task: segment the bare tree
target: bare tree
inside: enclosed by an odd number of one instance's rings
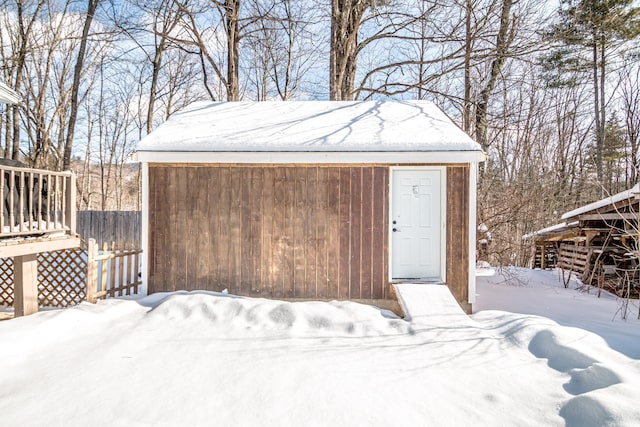
[[[311,27],[320,21],[316,11],[310,8],[308,3],[289,0],[250,0],[248,15],[260,18],[253,20],[251,25],[247,27],[246,46],[245,51],[249,53],[246,59],[245,72],[255,90],[255,99],[264,100],[276,97],[284,101],[292,99],[304,83],[305,79],[310,71],[319,61],[322,50],[316,35],[311,31]]]
[[[73,144],[75,127],[77,121],[79,92],[81,81],[81,77],[83,69],[88,40],[93,19],[100,1],[101,0],[88,0],[85,19],[75,64],[71,91],[70,108],[67,131],[64,148],[62,163],[62,169],[66,170],[70,168],[71,153]]]
[[[30,37],[35,24],[42,9],[45,4],[45,0],[38,0],[34,3],[16,0],[15,9],[17,17],[17,33],[15,36],[13,54],[11,65],[13,78],[13,89],[19,92],[21,91],[25,69],[25,65],[29,48]],[[9,145],[9,138],[7,138],[7,145],[5,149],[5,155],[9,154],[10,158],[18,159],[20,151],[20,105],[14,105],[11,109],[11,116],[12,130],[11,128],[12,139],[11,148]]]
[[[174,0],[183,17],[184,27],[189,30],[190,38],[176,38],[175,41],[184,49],[196,54],[200,58],[203,75],[203,82],[211,99],[215,100],[218,96],[209,88],[207,66],[211,67],[218,81],[224,88],[224,96],[227,101],[238,101],[240,97],[239,70],[239,49],[242,36],[241,31],[241,0],[227,0],[223,1],[211,0],[205,5],[198,5]],[[220,42],[220,47],[224,46],[224,58],[216,58],[208,41],[209,37],[213,37],[216,42]],[[202,26],[200,22],[207,19],[204,16],[214,20],[207,26]],[[223,29],[224,41],[220,40],[218,28]]]
[[[621,84],[620,89],[621,107],[624,117],[624,123],[628,149],[628,153],[626,157],[629,163],[627,167],[627,184],[629,187],[639,182],[640,166],[640,66],[634,61],[619,71],[619,76]]]
[[[149,89],[149,98],[146,119],[146,132],[149,133],[153,130],[153,120],[155,109],[155,104],[158,94],[158,83],[166,51],[171,46],[172,40],[172,36],[176,30],[183,16],[183,9],[177,6],[173,0],[161,0],[156,3],[142,3],[143,10],[152,15],[152,27],[154,43],[152,55],[147,55],[148,60],[152,66],[151,79]]]
[[[372,0],[331,0],[331,23],[330,58],[329,97],[333,100],[353,100],[353,90],[356,73],[358,49],[358,34],[365,12],[372,4]]]
[[[502,0],[500,16],[500,24],[496,37],[495,48],[488,78],[483,88],[480,93],[476,107],[475,118],[475,133],[476,139],[485,151],[488,149],[487,130],[487,112],[489,99],[506,61],[509,54],[509,50],[515,35],[515,28],[512,24],[511,11],[513,0]]]

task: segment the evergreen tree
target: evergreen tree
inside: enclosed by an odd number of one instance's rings
[[[640,34],[640,8],[633,6],[633,0],[561,0],[559,11],[559,22],[553,26],[546,35],[552,37],[557,43],[556,48],[543,58],[543,67],[548,86],[578,85],[590,80],[593,88],[593,106],[595,129],[595,155],[597,179],[602,185],[604,176],[603,171],[606,119],[606,104],[605,89],[607,68],[609,64],[615,61],[615,56],[619,54],[620,47]]]

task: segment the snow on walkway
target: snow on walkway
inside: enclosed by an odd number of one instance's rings
[[[572,427],[607,426],[639,426],[640,414],[640,363],[610,348],[604,339],[581,328],[561,326],[549,318],[486,309],[470,318],[454,307],[447,289],[433,285],[400,285],[400,292],[411,318],[409,322],[383,310],[351,302],[291,302],[237,297],[209,292],[181,292],[151,295],[134,301],[117,299],[0,322],[0,424],[39,426],[390,426],[559,426]]]
[[[443,324],[469,325],[473,323],[458,304],[447,286],[439,284],[400,283],[394,285],[400,303],[403,308],[405,315],[405,320],[415,323],[436,325]]]

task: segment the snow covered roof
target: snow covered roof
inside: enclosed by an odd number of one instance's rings
[[[525,240],[529,239],[546,234],[564,231],[570,228],[578,227],[578,220],[570,223],[564,222],[547,227],[522,236],[522,239]]]
[[[630,189],[602,199],[565,213],[561,218],[564,219],[572,218],[585,213],[590,212],[603,207],[617,203],[621,201],[630,199],[635,197],[636,194],[640,193],[640,184],[637,184]]]
[[[7,85],[0,81],[0,103],[13,104],[18,104],[21,100],[20,96],[14,91],[7,86]]]
[[[289,101],[285,102],[197,102],[170,117],[166,122],[140,141],[137,147],[137,152],[291,152],[471,152],[482,153],[480,145],[474,141],[430,101]]]

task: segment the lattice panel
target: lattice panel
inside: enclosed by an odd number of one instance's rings
[[[85,299],[86,289],[87,253],[80,249],[65,250],[38,254],[38,298],[40,306],[57,307],[64,307],[78,304]],[[0,304],[13,306],[13,258],[0,259]]]
[[[53,307],[64,307],[78,304],[84,300],[86,295],[86,286],[87,256],[86,251],[78,248],[67,250],[43,253],[38,254],[38,292],[39,305]]]
[[[0,260],[0,305],[12,306],[14,301],[13,288],[13,258],[5,258]]]

